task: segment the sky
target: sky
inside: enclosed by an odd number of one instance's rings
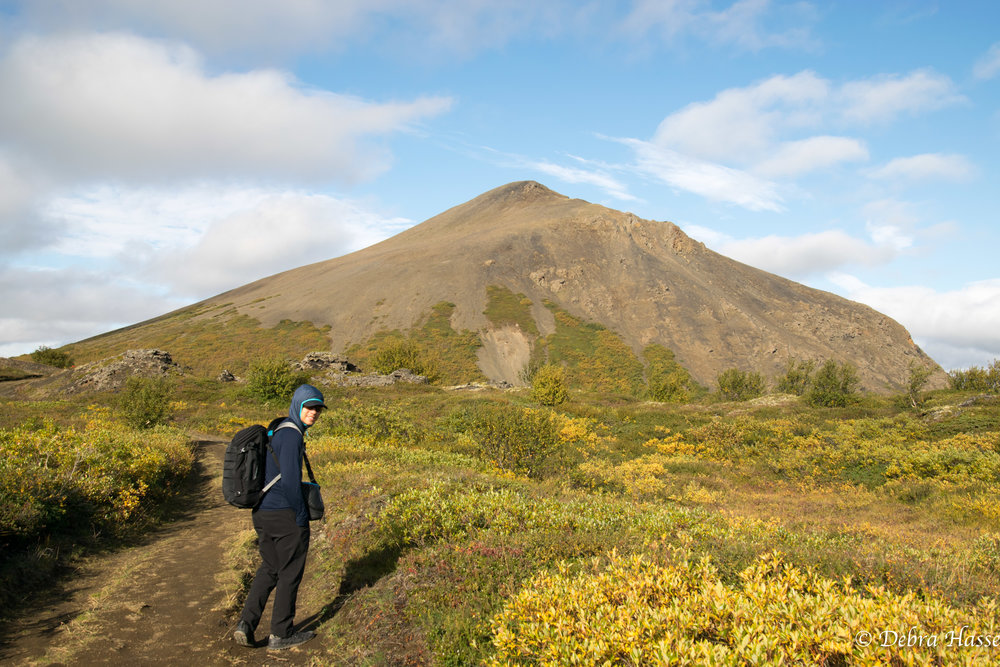
[[[987,365],[1000,356],[1000,225],[995,223],[1000,180],[1000,3],[992,1],[880,0],[869,2],[749,0],[109,0],[0,0],[0,357],[60,346],[162,314],[274,273],[359,250],[507,182],[533,179],[560,193],[678,226],[710,248],[739,261],[873,307],[900,322],[945,370]]]

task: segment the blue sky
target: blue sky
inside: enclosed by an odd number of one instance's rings
[[[677,224],[710,248],[746,263],[872,306],[901,322],[921,346],[947,369],[987,364],[1000,356],[1000,226],[995,224],[1000,156],[1000,3],[981,1],[783,2],[776,0],[640,0],[613,2],[510,0],[174,0],[168,3],[145,0],[0,0],[0,318],[0,356],[60,345],[146,319],[272,273],[358,250],[506,182],[532,178],[563,194]]]

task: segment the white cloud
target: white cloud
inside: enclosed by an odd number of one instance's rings
[[[806,3],[773,5],[769,0],[739,0],[720,10],[712,10],[712,4],[703,0],[636,0],[628,16],[617,26],[616,32],[633,42],[653,35],[672,47],[683,37],[690,35],[721,45],[731,45],[741,50],[754,52],[771,47],[809,49],[816,45],[810,29],[816,17]]]
[[[754,173],[770,178],[796,176],[847,161],[863,161],[868,159],[868,150],[863,142],[852,138],[829,136],[817,136],[802,140],[786,142],[777,146],[772,155],[756,164],[753,169]]]
[[[915,286],[881,288],[867,285],[852,276],[838,275],[831,278],[845,291],[848,298],[864,303],[888,315],[905,326],[930,356],[947,368],[958,368],[986,364],[1000,356],[1000,278],[970,283],[957,290],[939,291],[929,287]]]
[[[7,267],[0,270],[0,299],[4,304],[0,325],[0,355],[8,356],[30,352],[42,344],[53,347],[101,333],[167,312],[181,304],[134,283],[128,275],[81,269],[35,269],[23,267]]]
[[[122,33],[68,37],[24,38],[17,40],[0,64],[0,141],[44,164],[45,168],[76,180],[109,177],[124,180],[168,178],[185,179],[218,175],[325,181],[335,178],[351,181],[367,178],[385,168],[389,158],[385,151],[364,142],[365,138],[404,130],[419,120],[448,110],[450,99],[430,98],[379,104],[321,90],[307,89],[286,73],[271,69],[218,75],[207,75],[197,53],[183,46],[154,42]]]
[[[22,166],[7,160],[0,152],[0,256],[21,252],[27,249],[42,246],[55,236],[57,229],[54,225],[48,224],[37,216],[35,209],[40,192],[44,189],[40,178]]]
[[[963,181],[975,174],[976,170],[973,164],[964,156],[953,154],[931,153],[893,159],[885,165],[870,172],[871,176],[878,179],[919,181],[934,180]]]
[[[892,248],[900,252],[914,245],[913,236],[919,221],[918,216],[912,212],[912,205],[907,202],[903,202],[892,199],[885,199],[867,203],[862,209],[862,213],[865,218],[866,227],[873,241],[880,246]]]
[[[842,115],[847,121],[860,123],[885,122],[902,113],[913,113],[935,110],[966,101],[965,97],[958,93],[954,84],[948,77],[929,70],[918,70],[904,76],[886,75],[867,80],[848,82],[842,86],[838,94]]]
[[[250,207],[235,211],[213,222],[195,244],[151,255],[146,271],[150,279],[169,286],[174,294],[201,298],[286,270],[343,255],[378,242],[412,223],[407,220],[382,218],[352,202],[321,195],[291,192],[270,194]]]
[[[792,174],[845,160],[858,160],[867,158],[867,150],[861,141],[847,137],[815,136],[800,139],[784,138],[839,119],[865,124],[876,120],[887,121],[901,113],[938,109],[964,100],[948,77],[922,70],[903,76],[885,76],[870,80],[848,82],[838,88],[809,70],[790,76],[778,75],[746,87],[723,90],[710,101],[693,103],[665,118],[657,128],[653,140],[657,144],[695,157],[730,164],[758,164],[761,173],[786,170]],[[806,157],[811,150],[816,152],[813,164]]]
[[[725,10],[709,13],[706,17],[706,21],[711,31],[710,36],[716,41],[733,44],[751,52],[756,52],[769,47],[812,49],[816,44],[810,32],[810,25],[815,19],[815,13],[811,11],[808,3],[791,3],[787,5],[775,5],[769,0],[739,0]],[[792,24],[790,28],[770,28],[764,25],[770,19],[777,21],[788,19]]]
[[[593,185],[605,191],[613,198],[625,201],[637,201],[636,197],[629,194],[627,186],[616,179],[600,170],[591,170],[574,167],[568,167],[551,163],[546,161],[537,161],[535,162],[526,162],[525,166],[545,173],[568,183],[583,183]]]
[[[621,142],[631,147],[636,154],[635,167],[639,172],[653,177],[677,189],[693,193],[711,200],[739,205],[750,210],[783,211],[782,199],[773,183],[763,180],[743,171],[695,159],[652,143],[624,138]]]
[[[790,77],[776,76],[749,87],[728,89],[718,93],[712,101],[693,103],[668,116],[661,122],[654,135],[653,143],[702,159],[727,162],[748,162],[765,157],[778,136],[789,128],[815,124],[818,120],[818,106],[829,96],[829,83],[811,72],[805,71]]]
[[[85,4],[74,0],[21,0],[22,19],[32,25],[53,29],[137,30],[190,43],[210,54],[236,53],[250,58],[316,51],[337,51],[357,42],[381,42],[383,50],[406,44],[409,55],[425,55],[429,51],[468,53],[504,44],[513,36],[528,30],[544,34],[560,29],[574,5],[560,2],[537,3],[532,0],[373,0],[213,0],[209,3],[202,0],[88,0]]]
[[[344,254],[379,241],[411,222],[381,217],[357,203],[320,194],[262,188],[205,185],[173,190],[147,188],[128,190],[104,186],[55,199],[45,212],[71,230],[53,249],[67,262],[92,259],[118,261],[123,273],[152,285],[161,285],[174,296],[202,298],[279,271]]]
[[[1000,71],[1000,42],[992,44],[990,48],[975,64],[973,70],[974,76],[979,79],[993,79]]]
[[[104,187],[60,197],[45,212],[62,221],[74,231],[70,237],[53,247],[48,267],[10,265],[0,270],[0,302],[4,303],[0,332],[3,349],[12,355],[26,352],[40,344],[56,346],[156,316],[180,306],[284,270],[335,257],[375,243],[412,224],[410,220],[382,217],[358,202],[303,192],[203,185],[175,191],[148,188],[130,191]]]
[[[782,276],[800,279],[812,275],[822,274],[849,265],[875,265],[884,263],[896,256],[893,249],[852,237],[841,230],[830,230],[793,237],[773,235],[755,238],[737,239],[716,233],[706,233],[703,228],[692,227],[685,230],[691,235],[704,241],[719,253],[741,262]]]

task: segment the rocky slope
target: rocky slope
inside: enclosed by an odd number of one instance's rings
[[[717,374],[731,366],[775,376],[789,358],[853,362],[866,388],[876,391],[895,390],[906,377],[911,360],[934,368],[931,385],[943,385],[946,375],[914,343],[901,325],[871,308],[736,262],[706,248],[669,222],[652,221],[555,193],[536,182],[510,183],[449,210],[383,242],[351,254],[268,277],[209,299],[206,304],[230,304],[269,327],[284,319],[330,325],[331,351],[338,352],[368,339],[378,329],[408,329],[441,301],[455,303],[451,326],[479,332],[483,343],[479,364],[491,379],[509,380],[525,360],[533,336],[516,328],[495,329],[484,315],[488,286],[501,286],[528,296],[539,332],[544,335],[554,330],[553,313],[543,305],[547,299],[572,314],[615,331],[638,353],[651,342],[668,346],[701,384],[712,384]]]

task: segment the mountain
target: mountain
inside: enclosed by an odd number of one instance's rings
[[[857,368],[863,386],[878,393],[901,387],[912,361],[933,368],[932,385],[943,385],[945,373],[916,346],[902,325],[871,308],[740,263],[709,250],[669,222],[643,220],[634,215],[560,195],[533,181],[501,186],[377,244],[348,255],[287,271],[234,289],[198,304],[203,308],[227,306],[272,328],[285,320],[329,327],[330,349],[336,353],[366,342],[379,330],[407,330],[422,322],[437,304],[453,304],[448,318],[453,329],[476,332],[482,345],[478,352],[479,367],[489,378],[515,381],[539,337],[554,333],[559,311],[617,333],[639,358],[645,347],[656,342],[670,349],[699,383],[711,385],[720,371],[734,367],[776,377],[789,359],[847,361]],[[489,289],[504,288],[528,301],[534,326],[498,325],[486,316]]]

